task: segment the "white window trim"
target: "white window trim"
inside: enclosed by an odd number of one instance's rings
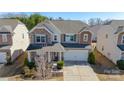
[[[2,42],[5,43],[8,41],[7,38],[7,34],[2,34]]]
[[[123,41],[124,34],[123,36],[122,34],[121,43],[124,44]]]
[[[46,40],[45,38],[45,42],[41,42],[41,37],[44,36],[46,38],[46,36],[47,35],[40,34],[36,34],[35,37],[35,43],[46,43]],[[37,42],[37,36],[40,36],[40,42]]]
[[[56,41],[58,41],[58,35],[55,34],[53,37],[53,40]],[[55,40],[55,36],[56,36],[56,40]]]
[[[88,34],[84,34],[83,37],[83,41],[87,42],[89,37],[88,38]],[[87,36],[87,39],[85,39],[85,36]]]
[[[70,39],[70,36],[74,36],[76,34],[71,33],[70,34],[65,34],[65,38],[65,42],[74,43],[77,41],[70,41],[72,40],[68,41],[67,41],[66,37],[67,38],[66,36],[69,35],[69,37]]]

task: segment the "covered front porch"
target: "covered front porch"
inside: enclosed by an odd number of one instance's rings
[[[44,47],[42,50],[44,54],[48,61],[48,62],[55,61],[59,61],[64,60],[64,54],[65,50],[63,46],[59,43],[56,44],[52,46]]]

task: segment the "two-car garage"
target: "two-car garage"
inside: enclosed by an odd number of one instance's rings
[[[88,57],[88,50],[78,50],[74,49],[76,50],[66,50],[66,52],[64,54],[64,60],[67,61],[87,61]]]

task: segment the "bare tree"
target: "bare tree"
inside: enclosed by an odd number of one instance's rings
[[[103,24],[107,24],[111,22],[111,19],[108,19],[104,20]]]
[[[35,56],[36,67],[37,71],[36,76],[38,79],[44,80],[50,78],[52,76],[51,69],[48,62],[47,63],[47,58],[46,60],[45,56],[37,56],[36,58]]]
[[[99,18],[92,18],[88,20],[88,23],[90,26],[99,25],[103,24],[103,21]]]
[[[61,17],[58,17],[58,20],[65,20]]]
[[[95,20],[92,18],[88,20],[88,24],[91,26],[94,26],[95,24]]]
[[[96,25],[100,25],[104,23],[103,22],[100,18],[96,18]]]

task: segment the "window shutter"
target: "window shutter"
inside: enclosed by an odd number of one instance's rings
[[[64,42],[65,40],[65,34],[63,34]]]
[[[35,36],[34,34],[33,37],[34,40],[33,40],[35,44]]]
[[[46,35],[46,44],[48,40],[48,35]],[[49,40],[49,42],[50,42],[50,41]]]
[[[74,41],[76,41],[76,33],[74,36]]]

